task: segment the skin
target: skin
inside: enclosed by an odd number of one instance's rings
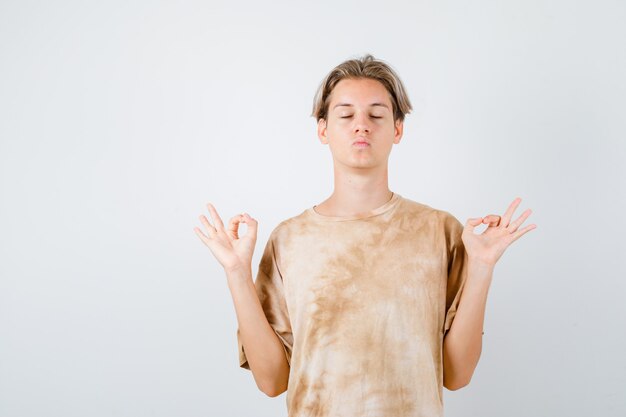
[[[331,196],[314,208],[319,214],[333,216],[341,216],[359,214],[380,206],[391,198],[392,194],[388,186],[388,158],[393,145],[400,142],[403,132],[403,122],[393,120],[393,109],[390,96],[384,86],[378,81],[369,79],[344,79],[337,84],[331,94],[327,119],[320,119],[317,128],[318,137],[321,143],[329,146],[333,158],[334,176],[334,190]],[[358,138],[364,138],[371,143],[368,148],[359,148],[352,144]],[[371,105],[374,103],[382,103],[385,107]],[[336,106],[340,104],[349,104],[349,106]]]
[[[334,175],[334,191],[328,198],[314,208],[321,215],[336,216],[357,215],[379,207],[391,199],[392,193],[388,186],[388,158],[394,144],[399,144],[403,131],[403,122],[394,120],[391,98],[384,86],[375,79],[344,79],[336,85],[331,95],[327,118],[318,120],[317,132],[320,143],[329,147],[333,159]],[[444,386],[451,390],[459,389],[469,383],[480,358],[486,301],[495,265],[509,245],[536,227],[534,223],[519,229],[532,212],[529,208],[513,221],[513,214],[522,201],[517,196],[502,215],[492,214],[467,219],[463,229],[462,238],[468,257],[468,275],[452,326],[445,336],[443,348]],[[247,214],[233,216],[225,228],[214,207],[209,202],[207,206],[217,226],[213,227],[203,215],[199,218],[209,232],[208,238],[196,227],[195,232],[211,250],[228,272],[249,267],[256,238],[257,222]],[[248,232],[242,238],[238,234],[238,227],[241,222],[248,224]],[[367,147],[356,147],[353,142],[361,137],[371,144]],[[482,223],[488,226],[481,234],[474,233],[474,229]]]

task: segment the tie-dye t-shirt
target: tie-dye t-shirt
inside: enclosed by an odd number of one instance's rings
[[[290,368],[286,400],[289,417],[394,417],[443,416],[443,377],[442,354],[443,339],[453,320],[467,273],[467,257],[461,238],[463,225],[451,214],[394,194],[384,205],[358,216],[334,217],[318,214],[312,206],[296,216],[283,221],[271,232],[260,262],[255,287],[268,321],[282,342]],[[238,330],[240,367],[250,370]]]

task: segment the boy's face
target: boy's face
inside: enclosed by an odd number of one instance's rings
[[[344,79],[339,82],[332,91],[326,120],[321,119],[318,123],[318,136],[323,145],[328,143],[335,162],[353,168],[372,168],[380,166],[386,166],[392,145],[399,143],[402,134],[403,122],[394,123],[392,106],[390,96],[386,89],[379,81],[371,79]],[[370,145],[361,145],[354,143],[364,139]]]

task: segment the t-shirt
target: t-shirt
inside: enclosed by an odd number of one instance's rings
[[[268,321],[282,342],[290,368],[286,400],[289,417],[393,417],[443,416],[443,376],[442,355],[443,339],[452,324],[467,273],[467,257],[461,237],[463,226],[452,214],[411,200],[393,192],[392,198],[381,206],[361,215],[338,217],[321,215],[311,207],[277,225],[270,235],[260,262],[255,287]],[[238,330],[240,368],[250,369]]]

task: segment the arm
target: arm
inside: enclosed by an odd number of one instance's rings
[[[289,374],[289,365],[283,348],[282,343],[270,325],[264,313],[255,288],[250,268],[226,270],[229,286],[235,307],[242,343],[245,347],[245,352],[249,365],[258,388],[268,396],[274,397],[286,391]]]
[[[491,282],[495,265],[507,248],[524,234],[536,228],[535,223],[520,229],[519,228],[532,211],[528,209],[514,221],[510,221],[514,212],[522,200],[518,197],[511,203],[503,216],[495,215],[468,219],[462,233],[462,240],[468,256],[466,281],[453,322],[444,339],[443,350],[444,386],[452,391],[469,384],[480,357],[482,346],[482,333],[487,295]],[[480,234],[474,234],[474,228],[482,223],[487,224],[488,228]]]
[[[444,338],[443,347],[443,360],[444,376],[443,385],[450,390],[454,390],[464,387],[469,383],[480,358],[482,347],[482,338],[486,301],[493,274],[494,266],[473,258],[468,258],[468,276],[452,325]]]
[[[258,222],[246,213],[234,216],[230,219],[227,229],[213,205],[208,202],[207,206],[214,223],[213,226],[205,216],[201,214],[200,219],[207,231],[207,236],[197,226],[193,230],[215,256],[225,270],[229,287],[235,306],[242,346],[244,345],[249,367],[252,372],[258,388],[269,396],[276,396],[286,390],[289,371],[289,364],[279,338],[269,323],[263,309],[252,278],[251,263],[257,236]],[[248,227],[245,236],[239,236],[239,225],[243,221]]]

